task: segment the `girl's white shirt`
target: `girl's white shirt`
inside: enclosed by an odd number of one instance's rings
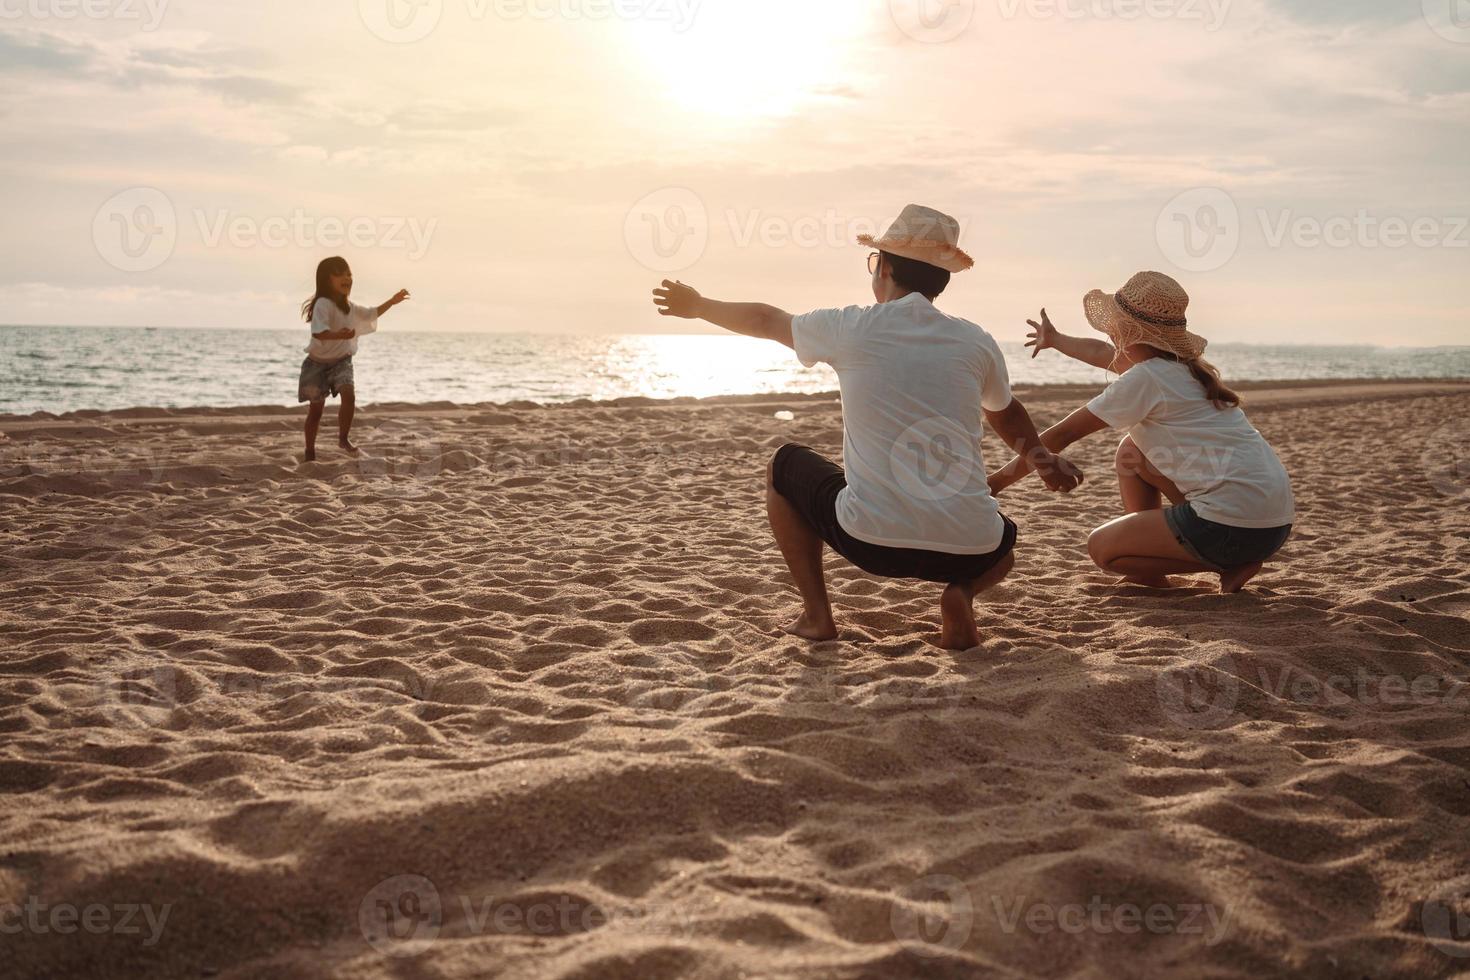
[[[378,321],[378,312],[374,309],[349,303],[349,312],[344,313],[329,299],[324,297],[318,299],[314,305],[311,326],[312,339],[305,351],[312,359],[325,362],[334,362],[353,355],[358,351],[358,337],[376,332]],[[316,335],[328,332],[338,332],[345,329],[353,329],[357,335],[349,340],[320,340]]]

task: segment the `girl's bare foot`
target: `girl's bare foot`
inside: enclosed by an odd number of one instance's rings
[[[973,612],[973,591],[959,585],[951,585],[945,589],[940,601],[942,620],[940,645],[944,650],[963,651],[979,647],[981,642]]]
[[[829,612],[826,616],[815,616],[805,611],[794,622],[783,630],[787,633],[811,641],[818,642],[836,639],[838,634],[835,622]]]
[[[1129,576],[1122,579],[1119,584],[1125,584],[1157,589],[1170,589],[1174,587],[1173,581],[1167,576]]]
[[[355,456],[359,455],[360,449],[353,444],[347,439],[339,439],[339,446],[343,451],[350,455]]]
[[[1259,574],[1263,567],[1263,563],[1258,562],[1233,568],[1220,573],[1220,589],[1222,594],[1234,594],[1242,590],[1246,584]]]

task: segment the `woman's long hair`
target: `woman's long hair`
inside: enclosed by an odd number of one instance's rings
[[[317,267],[315,293],[302,307],[303,319],[308,323],[312,322],[315,305],[319,299],[326,298],[330,300],[345,314],[351,311],[346,299],[335,292],[331,285],[331,276],[349,273],[351,268],[343,257],[334,256],[321,261]]]
[[[1172,353],[1154,348],[1155,352],[1162,358],[1180,363],[1187,367],[1192,375],[1204,388],[1206,398],[1212,402],[1217,409],[1222,410],[1241,406],[1244,402],[1241,396],[1224,383],[1218,368],[1201,357],[1190,359],[1184,359]]]

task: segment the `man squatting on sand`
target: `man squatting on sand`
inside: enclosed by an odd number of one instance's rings
[[[1000,512],[989,486],[981,454],[982,415],[1004,442],[1032,465],[1050,490],[1069,492],[1082,482],[1082,472],[1044,446],[1025,407],[1013,396],[1003,355],[994,340],[976,324],[942,313],[933,305],[953,274],[973,267],[973,260],[958,248],[959,226],[955,218],[911,204],[881,239],[861,235],[858,243],[875,249],[868,262],[876,305],[818,310],[798,317],[766,304],[721,302],[705,298],[688,285],[666,281],[653,294],[661,315],[708,321],[735,333],[782,342],[808,367],[824,361],[836,371],[841,389],[846,471],[804,445],[781,446],[767,467],[766,500],[772,530],[803,600],[803,612],[786,631],[816,642],[838,636],[822,567],[823,543],[874,576],[941,583],[941,647],[963,651],[981,643],[973,613],[973,597],[1002,581],[1013,568],[1017,526]]]

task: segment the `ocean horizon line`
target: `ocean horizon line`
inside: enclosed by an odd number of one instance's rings
[[[651,331],[647,330],[604,331],[540,330],[454,329],[406,327],[393,330],[397,335],[434,336],[599,338],[630,337],[693,337],[732,339],[738,341],[743,339],[724,331],[714,330]],[[0,329],[111,330],[149,331],[247,332],[297,334],[304,326],[259,326],[239,327],[197,325],[73,324],[0,323]],[[1241,340],[1217,340],[1210,343],[1213,348],[1255,348],[1321,350],[1336,349],[1442,351],[1470,350],[1470,343],[1424,345],[1388,343],[1348,342],[1299,342],[1289,343]],[[996,338],[1003,343],[1020,342]]]
[[[842,398],[839,388],[827,390],[794,391],[757,391],[696,396],[686,395],[663,396],[629,395],[607,398],[582,397],[561,401],[517,399],[502,401],[364,401],[357,406],[360,411],[383,410],[428,415],[456,412],[522,411],[716,406],[825,404]],[[160,418],[225,417],[235,415],[294,416],[305,410],[305,405],[243,403],[233,404],[132,405],[111,408],[81,408],[62,411],[39,410],[27,413],[0,413],[0,421],[58,421],[106,419],[129,420]],[[1414,377],[1291,378],[1244,380],[1232,385],[1242,393],[1385,386],[1398,389],[1440,386],[1470,387],[1470,377]],[[1097,382],[1019,382],[1013,387],[1029,397],[1041,399],[1097,389]]]

